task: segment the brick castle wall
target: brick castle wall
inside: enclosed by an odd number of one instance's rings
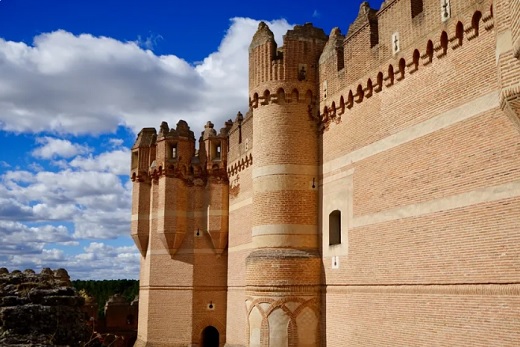
[[[249,112],[239,115],[217,134],[208,122],[195,157],[194,139],[183,143],[184,162],[163,160],[172,148],[161,145],[160,134],[154,138],[151,129],[144,129],[133,150],[132,175],[134,183],[132,235],[142,254],[138,344],[152,346],[198,343],[206,325],[216,327],[225,346],[435,346],[514,346],[520,337],[518,326],[520,259],[518,212],[520,205],[520,114],[519,5],[514,0],[386,0],[378,10],[363,2],[358,16],[345,34],[334,28],[328,37],[308,23],[288,32],[279,48],[266,24],[261,24],[250,45]],[[221,158],[214,158],[217,144],[221,144]],[[185,125],[179,124],[176,131],[187,134]],[[167,135],[165,142],[177,141],[175,135]],[[340,241],[332,234],[339,224]],[[208,302],[214,303],[214,310],[208,310]],[[161,165],[165,173],[155,173]]]
[[[332,100],[338,105],[340,98],[348,99],[349,90],[353,91],[354,101],[341,115],[327,124],[323,134],[323,188],[322,230],[328,240],[328,213],[339,207],[346,215],[344,235],[349,249],[323,244],[323,261],[326,290],[322,304],[326,314],[322,315],[326,345],[385,346],[425,346],[438,345],[465,346],[514,345],[519,337],[514,310],[519,305],[518,262],[520,247],[516,246],[518,237],[519,171],[519,129],[501,109],[500,90],[504,83],[497,79],[496,52],[496,37],[489,19],[489,3],[474,4],[451,0],[451,19],[441,25],[438,2],[425,1],[423,14],[415,18],[404,18],[410,15],[410,1],[389,1],[379,14],[380,41],[379,56],[388,61],[383,66],[370,70],[321,101],[320,110],[331,107]],[[356,95],[358,82],[366,90],[368,78],[376,81],[380,70],[384,76],[382,88],[367,97]],[[401,50],[394,56],[381,40],[390,38],[394,31],[399,31]],[[483,12],[477,37],[471,23],[477,10]],[[428,40],[432,40],[434,50],[431,62],[425,54]],[[464,26],[462,42],[457,39],[456,26],[459,20]],[[440,39],[442,31],[447,32],[448,44],[445,53]],[[339,199],[335,192],[346,186],[347,199]],[[410,64],[416,48],[420,53],[419,64]],[[401,58],[407,60],[403,75],[397,68]],[[393,84],[389,77],[389,64],[393,64],[395,74]],[[366,50],[364,60],[374,56],[374,49]],[[518,77],[518,70],[507,69],[507,74]],[[330,81],[337,77],[332,73],[322,77]]]

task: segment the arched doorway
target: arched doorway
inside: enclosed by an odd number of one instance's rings
[[[211,326],[207,326],[202,332],[201,343],[201,347],[219,347],[219,333],[217,329],[215,327]]]

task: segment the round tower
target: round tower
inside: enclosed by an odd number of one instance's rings
[[[272,32],[265,23],[261,22],[249,48],[249,81],[250,105],[253,111],[253,156],[255,160],[253,174],[253,226],[252,231],[253,249],[246,261],[247,281],[247,304],[249,335],[249,346],[319,346],[321,263],[319,252],[317,179],[318,175],[318,131],[313,115],[318,92],[318,60],[327,40],[325,33],[309,23],[289,31],[284,37],[283,47],[278,49]]]

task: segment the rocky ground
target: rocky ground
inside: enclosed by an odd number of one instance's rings
[[[84,300],[70,285],[70,279],[66,270],[60,269],[53,271],[47,268],[42,270],[40,275],[31,270],[9,272],[4,268],[0,268],[0,346],[84,346],[89,340],[91,335],[84,314],[81,310]]]

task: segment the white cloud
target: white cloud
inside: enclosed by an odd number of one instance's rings
[[[34,157],[45,159],[58,158],[56,157],[69,158],[81,154],[87,153],[91,150],[86,146],[71,143],[69,140],[65,140],[46,136],[46,137],[37,138],[36,142],[42,146],[35,148],[32,153]]]
[[[44,267],[59,268],[64,266],[60,265],[64,262],[65,258],[65,254],[62,250],[56,249],[42,249],[40,254],[34,255],[15,255],[11,256],[10,261],[13,265],[17,266],[22,269],[25,268],[36,268],[36,269]]]
[[[75,216],[79,212],[77,207],[72,204],[68,205],[64,204],[61,204],[57,206],[52,206],[46,203],[39,203],[31,207],[34,214],[34,218],[40,221],[51,220],[69,220]]]
[[[102,239],[115,238],[124,235],[128,235],[130,231],[130,221],[129,208],[122,209],[120,208],[113,208],[108,210],[95,209],[89,209],[91,213],[82,213],[81,215],[74,218],[74,225],[75,229],[74,234],[74,238],[85,239]]]
[[[69,234],[67,227],[60,225],[56,226],[46,225],[35,227],[30,227],[19,222],[0,220],[0,235],[2,241],[0,245],[1,253],[6,253],[5,247],[9,250],[11,246],[23,244],[32,248],[40,249],[40,244],[45,243],[52,243],[67,242],[72,240],[72,238]]]
[[[76,157],[70,162],[70,166],[72,167],[81,169],[85,171],[95,171],[110,172],[117,175],[128,175],[130,168],[130,151],[127,149],[120,149],[109,152],[105,152],[97,156],[81,157]]]
[[[34,219],[33,208],[27,204],[24,204],[12,197],[7,198],[6,196],[8,192],[4,189],[4,196],[0,197],[0,220],[17,220],[21,221],[32,220]]]
[[[3,182],[6,188],[10,189],[13,185],[15,186],[19,184],[28,184],[34,182],[34,175],[32,172],[23,170],[11,170],[6,172],[5,172],[2,177],[3,178]]]
[[[139,263],[140,255],[135,247],[123,246],[116,247],[98,242],[91,242],[88,246],[83,248],[83,253],[78,254],[68,260],[69,274],[78,278],[85,279],[114,278],[112,279],[123,278],[137,278],[139,271]]]
[[[34,39],[34,47],[20,43],[0,40],[0,55],[3,59],[0,69],[0,122],[4,130],[27,132],[51,131],[76,134],[83,133],[98,133],[115,129],[119,123],[133,124],[151,114],[160,114],[164,116],[172,111],[179,102],[181,111],[195,107],[196,97],[192,91],[202,88],[202,82],[186,61],[173,56],[157,57],[150,51],[143,50],[132,42],[121,42],[107,37],[96,37],[86,34],[76,36],[63,30],[39,35]]]
[[[129,229],[129,222],[131,193],[129,185],[124,185],[117,175],[109,172],[79,171],[64,170],[60,172],[53,172],[45,171],[32,174],[22,171],[18,172],[10,171],[4,175],[4,197],[0,198],[0,219],[44,221],[56,220],[67,221],[74,224],[74,234],[76,238],[111,238],[127,234]],[[19,176],[25,184],[19,184]]]
[[[219,128],[226,119],[233,118],[238,110],[247,111],[248,45],[258,26],[258,21],[245,18],[234,18],[217,51],[195,66],[174,55],[157,56],[149,50],[142,49],[134,42],[122,42],[108,37],[97,37],[87,34],[77,36],[61,30],[36,36],[32,45],[0,39],[0,129],[19,132],[35,132],[48,131],[73,134],[111,132],[119,125],[127,125],[137,132],[143,127],[158,126],[163,119],[175,124],[178,119],[186,119],[194,131],[202,130],[204,122],[211,119]],[[290,26],[284,19],[269,23],[279,42],[281,37]],[[40,153],[48,156],[49,152]]]
[[[123,145],[124,141],[121,139],[111,138],[110,140],[109,138],[109,143],[112,148],[119,148]]]

